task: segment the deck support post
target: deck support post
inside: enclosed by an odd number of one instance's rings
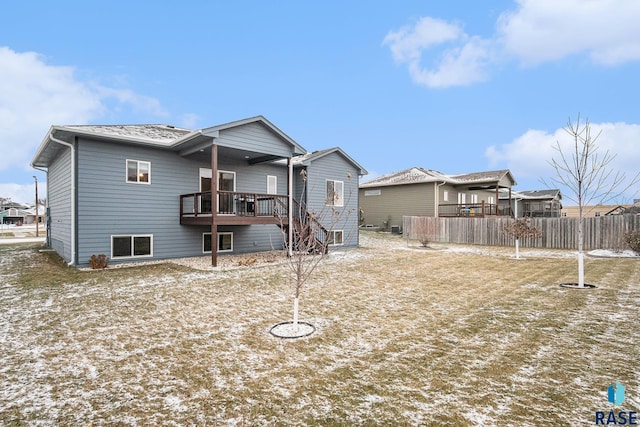
[[[212,266],[217,267],[217,252],[218,248],[217,225],[216,220],[218,209],[218,146],[214,143],[212,147],[211,167],[212,171],[211,190],[212,197],[211,234],[211,244]]]
[[[517,217],[513,214],[512,203],[512,190],[510,186],[509,189],[509,216],[513,216],[514,218]]]

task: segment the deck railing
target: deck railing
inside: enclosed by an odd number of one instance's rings
[[[221,191],[217,192],[218,215],[227,215],[257,217],[274,216],[286,215],[287,195],[279,195],[241,192]],[[180,195],[180,217],[187,217],[212,216],[212,200],[213,192],[200,192]]]
[[[442,204],[438,206],[438,217],[474,217],[497,216],[511,216],[511,210],[510,206],[506,205],[489,204],[484,202],[478,203],[452,204]]]

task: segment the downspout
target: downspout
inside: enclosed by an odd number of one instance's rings
[[[69,147],[71,151],[71,225],[71,260],[67,265],[75,265],[76,253],[76,235],[75,212],[75,183],[76,179],[75,160],[75,148],[73,144],[58,139],[53,136],[53,128],[48,136],[50,140],[56,143]]]
[[[520,198],[514,197],[514,218],[517,219],[518,217],[518,202],[522,200],[522,198]]]

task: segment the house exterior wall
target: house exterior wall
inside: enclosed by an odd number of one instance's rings
[[[359,203],[358,180],[359,169],[337,152],[334,152],[313,160],[307,167],[307,209],[320,214],[321,221],[326,228],[330,221],[331,207],[326,205],[327,196],[326,189],[328,180],[342,181],[344,185],[344,206],[335,208],[339,212],[340,220],[333,226],[333,230],[342,230],[344,241],[342,246],[355,246],[359,245],[358,236],[358,211]],[[301,189],[301,177],[298,172],[294,177],[294,181],[297,179],[296,188]]]
[[[360,199],[360,208],[362,209],[363,225],[371,225],[378,226],[388,229],[393,226],[402,226],[403,216],[436,216],[435,202],[435,182],[405,185],[373,187],[359,189]],[[442,202],[442,196],[444,189],[440,188],[441,203],[457,203],[457,193],[452,195],[452,190],[449,194],[449,202]],[[379,190],[379,195],[366,195],[369,194],[376,194]]]
[[[50,247],[56,251],[60,256],[68,262],[72,261],[71,227],[73,219],[71,208],[72,202],[71,187],[71,149],[65,148],[57,158],[50,165],[47,173],[48,203],[50,215]]]
[[[218,163],[218,169],[221,170],[236,172],[236,191],[241,192],[255,192],[261,194],[267,193],[267,175],[272,175],[277,176],[277,193],[283,195],[287,195],[287,166],[273,163],[266,163],[250,165],[245,161],[238,159],[231,159],[219,158]],[[203,167],[211,168],[210,162]],[[196,187],[198,181],[196,177]]]
[[[240,126],[222,130],[216,140],[216,144],[227,147],[243,150],[253,151],[261,153],[277,155],[283,157],[291,156],[291,147],[276,136],[273,132],[263,125],[257,122],[253,122]]]
[[[111,255],[111,235],[153,235],[153,257],[146,259],[160,259],[203,255],[202,234],[210,231],[210,227],[180,225],[179,195],[199,191],[199,168],[210,168],[211,164],[202,157],[184,158],[173,152],[144,147],[105,143],[82,139],[78,145],[78,215],[77,230],[79,238],[77,252],[79,265],[87,264],[91,255],[103,253]],[[276,175],[278,179],[277,187],[280,194],[286,194],[286,166],[267,164],[250,165],[245,161],[219,158],[218,170],[234,171],[236,175],[236,191],[267,193],[267,175]],[[282,247],[282,239],[279,227],[272,225],[218,227],[220,231],[234,231],[233,253],[252,252]],[[151,162],[150,184],[126,183],[126,159]],[[124,263],[132,259],[121,259]]]

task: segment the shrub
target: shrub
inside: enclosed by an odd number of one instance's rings
[[[529,237],[532,238],[538,238],[542,237],[542,231],[536,227],[531,225],[530,222],[531,222],[529,218],[519,218],[503,226],[503,232],[508,235],[518,239]]]
[[[105,254],[101,254],[97,255],[93,254],[95,255],[92,255],[89,262],[92,269],[102,269],[106,268],[108,260],[107,256]]]
[[[435,238],[436,232],[436,227],[435,223],[431,218],[423,217],[419,217],[417,221],[418,222],[414,224],[416,237],[419,240],[423,247],[428,247],[428,244]]]
[[[626,245],[638,255],[640,255],[640,230],[639,230],[629,232],[624,235],[624,241]]]

